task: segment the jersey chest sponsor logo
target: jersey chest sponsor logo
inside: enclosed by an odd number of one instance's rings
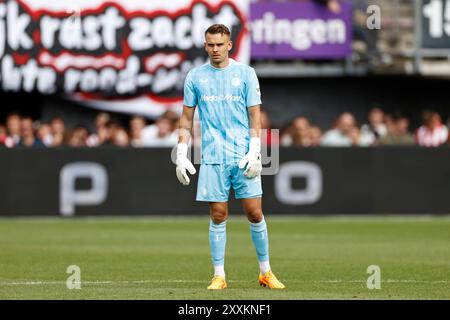
[[[221,95],[207,95],[205,94],[201,96],[201,101],[210,102],[229,101],[234,102],[243,101],[243,99],[241,96],[229,94]]]

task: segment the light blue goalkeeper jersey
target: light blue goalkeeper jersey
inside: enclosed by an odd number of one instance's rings
[[[201,123],[202,143],[202,164],[229,164],[238,162],[248,151],[250,135],[249,128],[249,117],[246,108],[261,104],[261,95],[258,80],[254,69],[246,65],[231,59],[229,65],[224,68],[216,68],[208,63],[193,69],[187,74],[184,86],[184,105],[191,107],[198,106],[199,115]]]

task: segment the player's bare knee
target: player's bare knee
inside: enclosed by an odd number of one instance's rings
[[[262,210],[258,209],[254,209],[256,210],[251,210],[246,212],[248,220],[252,223],[258,223],[262,221],[263,219],[263,214]]]
[[[216,224],[219,224],[227,220],[228,216],[228,211],[227,207],[219,206],[214,206],[210,208],[210,213],[212,221]]]

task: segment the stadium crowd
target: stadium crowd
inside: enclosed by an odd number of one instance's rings
[[[269,129],[278,129],[272,127],[270,119],[266,111],[262,112],[262,128],[265,129],[262,142],[266,144],[285,146],[309,147],[324,146],[337,147],[391,145],[417,145],[427,147],[436,147],[449,144],[448,128],[443,122],[439,113],[432,111],[424,111],[422,117],[422,125],[413,132],[410,131],[408,118],[401,114],[386,114],[382,109],[375,107],[368,112],[367,123],[359,125],[352,113],[347,112],[341,113],[327,131],[314,124],[309,118],[302,116],[296,117],[286,126],[280,129],[278,133],[274,133]],[[178,136],[177,132],[179,117],[175,111],[167,111],[150,125],[143,116],[131,116],[126,127],[113,120],[110,113],[100,112],[96,117],[93,126],[94,130],[90,130],[84,125],[77,125],[68,129],[63,118],[55,117],[47,122],[41,122],[15,112],[8,114],[4,124],[0,123],[0,147],[12,148],[17,147],[58,147],[62,146],[77,147],[92,147],[107,146],[130,147],[171,147],[177,144]],[[200,145],[199,122],[197,121],[194,130],[194,145]]]
[[[408,118],[401,113],[389,114],[384,113],[382,109],[375,107],[370,110],[368,116],[367,123],[359,125],[352,113],[346,112],[340,114],[329,129],[324,131],[319,127],[315,125],[306,117],[298,117],[293,120],[290,125],[283,129],[279,143],[284,146],[317,147],[317,146],[342,147],[361,146],[359,147],[392,145],[416,145],[426,147],[436,147],[448,144],[449,142],[448,128],[442,121],[440,114],[434,111],[424,111],[422,115],[422,125],[412,133],[409,127],[410,122]]]

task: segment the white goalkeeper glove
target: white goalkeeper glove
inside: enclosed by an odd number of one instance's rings
[[[189,185],[190,181],[190,180],[186,172],[186,170],[192,175],[196,173],[196,170],[191,161],[187,158],[188,146],[186,143],[179,143],[177,147],[176,171],[176,174],[179,181],[184,185]]]
[[[245,168],[244,175],[248,178],[254,178],[260,175],[262,171],[262,167],[261,156],[260,152],[261,146],[260,138],[256,137],[252,137],[250,140],[249,152],[242,158],[239,164],[240,170]]]

